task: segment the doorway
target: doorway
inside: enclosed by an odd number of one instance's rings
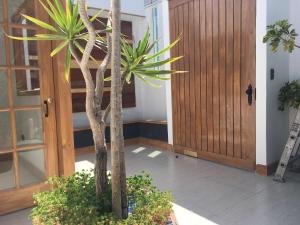
[[[170,25],[172,42],[182,34],[182,39],[172,52],[172,56],[185,56],[182,60],[178,61],[171,66],[175,69],[188,72],[172,76],[173,125],[174,141],[174,151],[181,153],[249,170],[254,170],[256,150],[255,145],[255,127],[256,121],[255,114],[256,110],[255,101],[255,85],[256,23],[256,1],[250,0],[170,0]]]
[[[26,37],[32,36],[36,33],[44,32],[21,16],[21,13],[35,17],[45,21],[49,19],[45,14],[37,0],[0,0],[0,203],[0,214],[2,214],[24,208],[33,205],[32,194],[46,189],[44,182],[49,176],[58,175],[58,168],[57,145],[53,79],[52,60],[50,57],[51,47],[51,43],[38,43],[35,41],[14,41],[7,38],[5,33],[15,36]]]

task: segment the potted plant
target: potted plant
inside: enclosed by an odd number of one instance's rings
[[[84,171],[68,177],[54,177],[49,179],[48,182],[51,187],[49,191],[40,193],[34,195],[34,200],[37,205],[32,211],[30,217],[35,225],[100,225],[149,225],[158,224],[156,225],[176,224],[176,220],[172,214],[172,195],[168,192],[161,192],[152,184],[152,180],[149,175],[145,173],[127,178],[127,188],[129,207],[129,214],[128,219],[118,220],[111,210],[111,180],[109,175],[108,180],[108,192],[103,195],[99,198],[95,198],[95,180],[92,171]]]

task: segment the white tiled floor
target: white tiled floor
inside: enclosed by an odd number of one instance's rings
[[[149,172],[160,189],[165,190],[170,190],[174,194],[175,200],[174,209],[180,225],[200,225],[204,224],[237,225],[300,225],[300,174],[288,173],[287,178],[287,183],[283,184],[273,182],[271,177],[262,177],[252,173],[229,167],[216,164],[210,162],[179,155],[177,159],[174,154],[164,151],[158,154],[159,149],[147,147],[143,150],[138,146],[132,146],[127,148],[126,155],[127,175],[131,175],[145,171]],[[0,217],[0,225],[28,225],[31,223],[27,220],[28,210],[15,213]],[[93,154],[78,156],[76,166],[77,170],[84,168],[93,167]]]

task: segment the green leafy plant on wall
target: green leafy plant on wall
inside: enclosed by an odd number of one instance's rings
[[[296,45],[296,39],[298,35],[295,30],[289,22],[288,20],[280,20],[271,25],[267,26],[267,34],[264,36],[263,41],[265,43],[269,42],[269,46],[270,45],[273,52],[276,52],[281,44],[283,46],[283,50],[291,54],[296,48],[300,48],[300,45]],[[288,82],[280,89],[278,98],[279,102],[279,110],[282,111],[289,107],[294,108],[298,108],[300,105],[300,86],[298,80],[293,80],[295,81]]]
[[[284,111],[285,109],[290,107],[293,108],[297,109],[300,105],[300,86],[298,80],[293,80],[295,81],[288,82],[280,89],[278,98],[280,105],[279,104],[279,109],[280,111]]]
[[[267,34],[264,36],[263,41],[265,43],[269,42],[273,52],[277,52],[278,49],[280,45],[282,45],[285,51],[291,53],[293,52],[295,48],[300,48],[300,46],[296,44],[296,38],[298,35],[295,30],[295,29],[292,28],[292,24],[289,23],[288,20],[280,20],[275,23],[276,24],[268,25],[267,28]]]

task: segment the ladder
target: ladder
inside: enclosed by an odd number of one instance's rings
[[[291,127],[290,133],[285,147],[280,160],[274,177],[273,180],[281,183],[285,182],[284,176],[289,163],[295,161],[297,158],[297,152],[299,151],[299,147],[295,152],[295,147],[300,134],[300,108],[299,106],[296,116],[295,120]]]

